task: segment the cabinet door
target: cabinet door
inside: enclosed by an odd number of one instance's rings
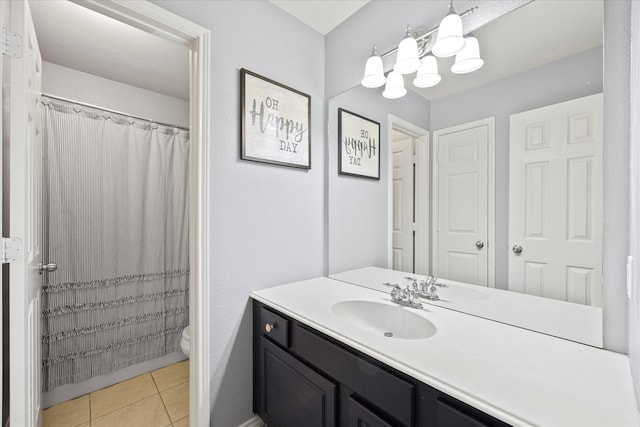
[[[366,407],[351,397],[349,399],[349,427],[391,427],[393,426],[372,412]]]
[[[260,372],[259,414],[270,427],[329,427],[335,425],[336,385],[317,373],[289,354],[264,338],[260,338],[259,366]]]

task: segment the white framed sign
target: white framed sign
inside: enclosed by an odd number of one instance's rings
[[[379,180],[380,176],[380,124],[376,122],[341,108],[338,108],[338,154],[339,174],[344,175],[349,175]]]
[[[311,169],[310,146],[310,96],[245,69],[240,69],[241,91],[241,159],[305,169]]]

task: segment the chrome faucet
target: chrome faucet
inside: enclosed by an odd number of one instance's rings
[[[423,305],[419,302],[416,289],[411,287],[407,284],[404,289],[397,284],[383,283],[383,285],[392,287],[390,294],[393,302],[401,305],[413,308],[421,309]]]
[[[432,276],[427,276],[426,280],[422,280],[418,281],[415,277],[405,277],[405,279],[410,280],[415,291],[417,296],[428,300],[437,301],[440,299],[436,292],[438,287],[448,287],[444,284],[438,283],[436,278]]]

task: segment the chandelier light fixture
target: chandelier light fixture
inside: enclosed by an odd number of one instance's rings
[[[404,86],[404,75],[416,72],[416,76],[413,80],[414,87],[427,88],[437,85],[442,79],[438,72],[437,56],[442,58],[455,56],[455,62],[451,69],[453,73],[460,74],[470,73],[477,70],[483,66],[484,62],[480,55],[479,43],[476,37],[470,34],[465,38],[462,23],[462,18],[476,11],[478,7],[471,8],[460,14],[456,13],[453,7],[453,0],[450,0],[448,13],[442,20],[439,26],[427,31],[416,30],[414,33],[408,25],[405,30],[405,36],[397,47],[381,55],[377,53],[375,44],[371,54],[366,63],[364,75],[361,81],[362,86],[369,88],[376,88],[385,85],[383,96],[390,99],[400,98],[406,94],[406,90]],[[385,72],[383,63],[383,59],[393,54],[396,53],[396,61],[391,70]],[[433,37],[437,32],[434,44]]]
[[[408,25],[406,28],[406,36],[400,43],[397,50],[396,62],[392,69],[401,74],[409,74],[415,72],[420,67],[421,63],[419,55],[417,42],[411,33],[411,29]]]
[[[376,46],[374,44],[371,55],[366,62],[364,76],[361,82],[362,86],[369,88],[376,88],[381,86],[385,84],[386,78],[384,75],[383,62],[381,57],[377,54],[376,50]]]
[[[404,81],[403,76],[400,72],[393,70],[388,75],[386,79],[386,84],[383,93],[384,98],[393,99],[399,98],[405,95],[407,91],[404,86]]]
[[[465,43],[463,49],[456,54],[455,62],[451,69],[452,72],[458,74],[463,74],[472,72],[477,70],[483,66],[484,61],[480,56],[478,39],[471,35],[470,35],[464,39]]]
[[[418,70],[417,75],[413,82],[414,86],[421,88],[426,88],[434,86],[440,82],[441,78],[438,72],[438,66],[437,61],[435,57],[431,55],[426,55],[422,60],[422,64]]]

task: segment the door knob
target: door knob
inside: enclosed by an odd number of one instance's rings
[[[517,244],[512,247],[512,252],[513,250],[514,254],[519,255],[522,253],[523,249],[520,245]]]
[[[480,240],[477,240],[475,244],[476,248],[480,250],[481,249],[484,247],[484,242]]]
[[[51,272],[55,272],[57,269],[57,265],[56,263],[52,263],[44,264],[40,263],[39,266],[39,271],[41,275],[44,271]]]

